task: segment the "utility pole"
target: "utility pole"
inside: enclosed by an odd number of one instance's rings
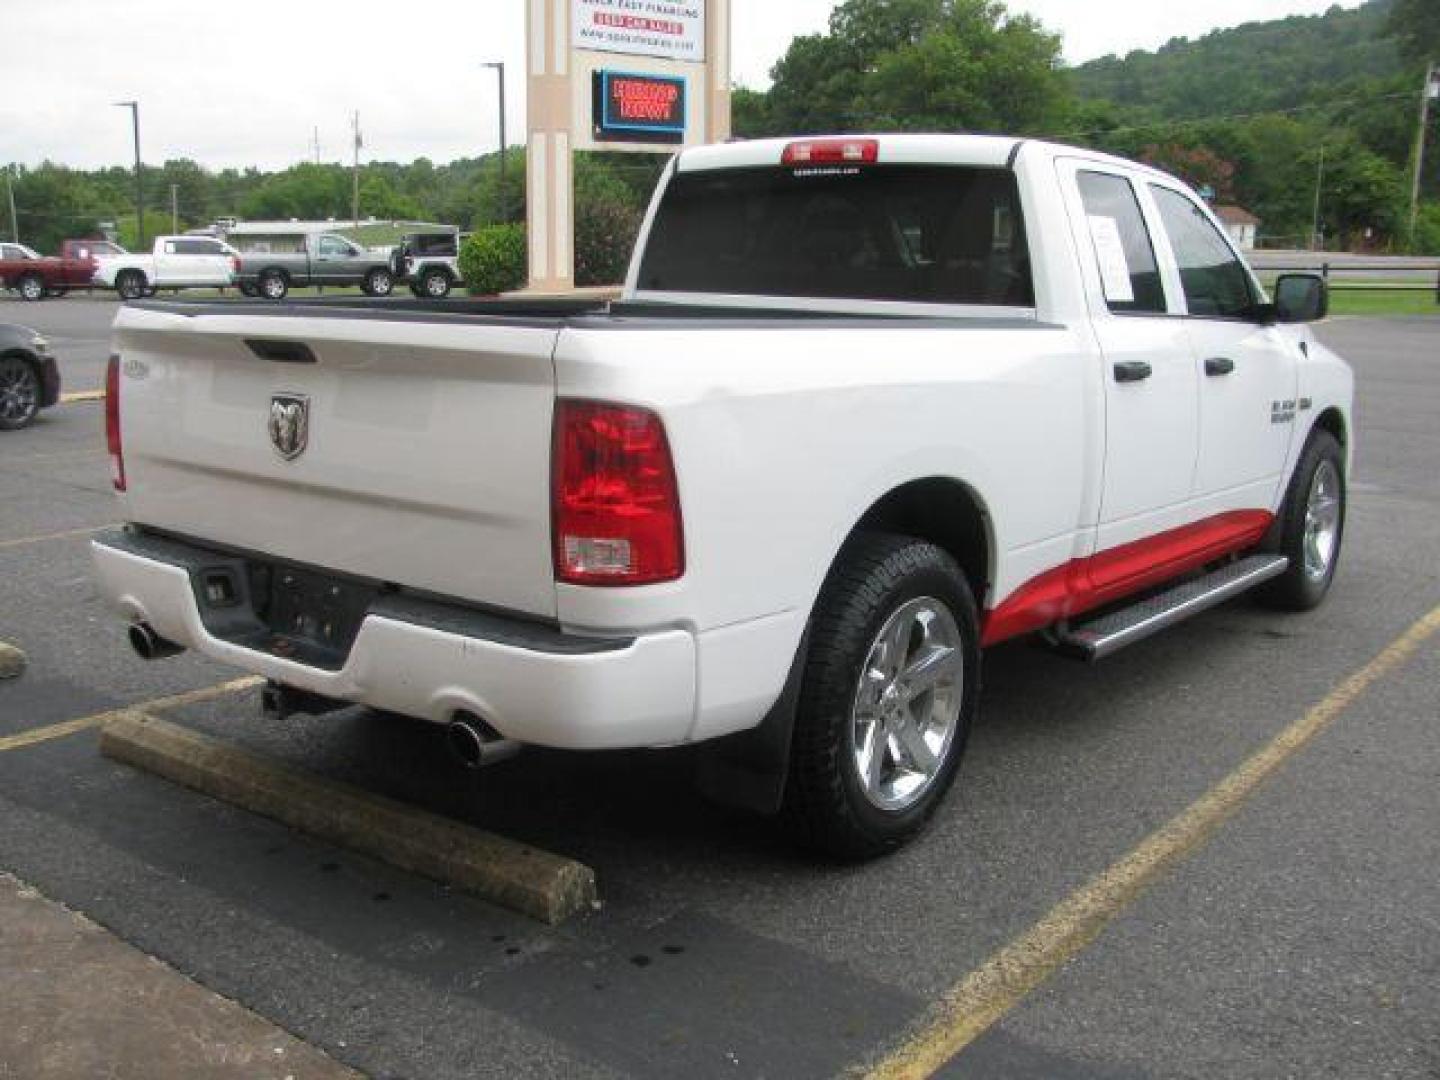
[[[482,66],[495,69],[498,75],[499,89],[499,131],[500,153],[499,168],[501,217],[502,221],[509,222],[509,206],[507,180],[508,143],[506,131],[506,83],[504,62],[486,62]]]
[[[317,124],[313,131],[313,141],[314,163],[318,166],[321,162],[321,150]]]
[[[172,182],[170,186],[171,198],[172,224],[172,235],[179,234],[178,211],[178,184]]]
[[[1316,250],[1318,241],[1320,237],[1320,210],[1324,173],[1325,148],[1323,144],[1320,148],[1312,219],[1312,228],[1310,244],[1310,251]]]
[[[20,238],[13,183],[13,171],[11,167],[6,167],[6,175],[9,209],[13,243],[19,244]]]
[[[118,107],[129,107],[132,113],[135,165],[135,199],[137,219],[138,242],[137,247],[143,251],[146,239],[143,212],[143,188],[138,117],[138,101],[131,101],[113,103]]]
[[[354,153],[352,175],[352,214],[354,226],[358,230],[359,224],[359,157],[363,142],[360,126],[358,110],[352,116],[353,134],[353,149]]]
[[[1409,238],[1413,243],[1418,217],[1418,210],[1429,116],[1430,101],[1440,97],[1440,66],[1431,63],[1427,68],[1422,90],[1414,153],[1415,160],[1409,214]]]

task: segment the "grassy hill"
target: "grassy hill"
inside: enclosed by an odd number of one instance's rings
[[[1394,82],[1403,69],[1399,49],[1386,30],[1391,0],[1374,0],[1352,11],[1335,7],[1322,16],[1297,16],[1212,32],[1196,40],[1176,38],[1155,52],[1135,51],[1122,58],[1110,56],[1081,65],[1071,71],[1073,89],[1080,100],[1103,101],[1173,120],[1291,109],[1342,98],[1371,95]]]
[[[1390,250],[1408,241],[1409,175],[1422,66],[1406,59],[1393,33],[1390,16],[1396,0],[1373,0],[1353,10],[1334,7],[1321,16],[1298,16],[1215,31],[1195,40],[1175,39],[1156,51],[1102,58],[1066,71],[1074,108],[1066,138],[1153,162],[1252,210],[1262,218],[1262,234],[1277,245],[1309,245],[1317,178],[1321,179],[1319,228],[1329,245]],[[1432,128],[1424,189],[1427,199],[1413,245],[1418,251],[1440,248],[1440,208],[1431,197],[1440,185],[1439,123]]]

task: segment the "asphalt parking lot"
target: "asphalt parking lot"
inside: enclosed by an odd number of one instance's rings
[[[1112,904],[1098,935],[1027,996],[1015,998],[944,1068],[944,1075],[990,1078],[1440,1077],[1440,634],[1353,692],[1333,693],[1440,603],[1440,318],[1330,321],[1317,331],[1358,369],[1358,460],[1342,572],[1328,605],[1308,616],[1279,616],[1238,601],[1089,668],[1020,642],[988,655],[984,704],[958,786],[925,837],[892,859],[856,868],[813,864],[780,843],[765,825],[713,807],[690,792],[684,754],[529,755],[474,776],[452,761],[438,731],[360,710],[267,723],[252,690],[185,707],[172,718],[283,760],[584,861],[598,872],[603,908],[552,929],[100,758],[93,729],[0,750],[0,867],[359,1071],[380,1077],[821,1077],[872,1067],[933,1018],[962,1023],[960,1011],[933,1011],[976,970],[1326,700],[1329,722],[1245,802],[1134,897]],[[234,679],[236,672],[189,655],[147,665],[135,658],[90,585],[86,533],[115,520],[97,403],[53,408],[30,430],[0,437],[0,638],[29,654],[28,673],[0,685],[0,738]],[[113,303],[79,299],[30,305],[1,299],[0,321],[22,321],[52,336],[69,392],[99,387]]]

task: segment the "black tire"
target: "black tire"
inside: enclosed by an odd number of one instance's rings
[[[39,412],[42,388],[39,370],[29,358],[22,354],[11,353],[0,357],[0,430],[19,430],[32,424]]]
[[[257,291],[259,296],[272,301],[283,301],[288,294],[290,286],[288,276],[281,270],[266,270],[260,274],[257,283]]]
[[[428,299],[445,299],[452,290],[452,281],[448,272],[439,268],[427,270],[423,275],[420,282],[421,293]]]
[[[867,859],[896,850],[926,824],[955,778],[978,703],[980,664],[978,617],[970,587],[954,559],[935,545],[909,537],[883,533],[859,533],[848,541],[826,580],[817,603],[798,702],[783,816],[798,840],[811,848],[842,859]],[[937,601],[952,615],[961,680],[948,740],[936,758],[937,766],[913,803],[889,810],[869,797],[858,759],[856,712],[863,678],[868,678],[880,631],[914,604]]]
[[[1333,434],[1318,428],[1310,435],[1290,481],[1270,549],[1290,559],[1290,566],[1284,574],[1260,586],[1254,594],[1257,601],[1271,609],[1295,612],[1311,610],[1323,602],[1333,583],[1341,554],[1347,503],[1344,451]],[[1319,503],[1327,502],[1324,497],[1326,481],[1332,485],[1335,503],[1333,545],[1314,545],[1312,539],[1322,535],[1318,524],[1327,516],[1317,512],[1319,504],[1312,504],[1312,494],[1317,493],[1317,476],[1322,475]],[[1327,546],[1329,553],[1322,566],[1317,554]]]
[[[15,283],[15,287],[22,299],[28,302],[36,302],[45,298],[48,291],[43,279],[39,274],[28,273],[21,276]]]
[[[253,282],[241,282],[237,284],[237,288],[241,295],[248,298],[255,298],[259,296],[258,288]]]
[[[365,293],[373,297],[386,297],[392,293],[394,286],[394,277],[388,269],[376,268],[367,273],[362,284],[362,288]]]
[[[120,272],[116,279],[115,289],[120,298],[127,301],[138,299],[145,295],[147,287],[145,276],[141,271],[131,269]]]

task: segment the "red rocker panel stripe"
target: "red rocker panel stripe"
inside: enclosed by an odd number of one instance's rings
[[[1250,548],[1262,539],[1274,519],[1268,511],[1250,510],[1230,512],[1072,561],[1030,580],[985,616],[981,644],[991,645],[1110,603],[1163,582],[1223,556]]]

